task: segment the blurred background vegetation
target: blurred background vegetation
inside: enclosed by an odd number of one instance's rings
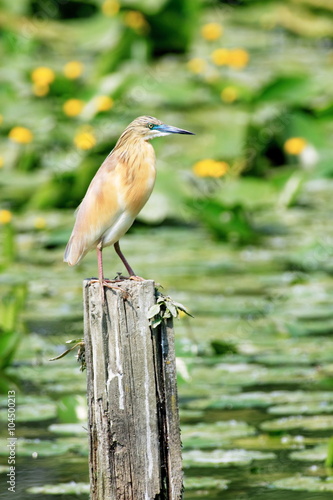
[[[215,236],[243,241],[253,237],[244,227],[249,223],[241,209],[279,199],[284,205],[294,202],[294,195],[305,176],[333,176],[331,140],[332,91],[331,87],[333,58],[331,46],[333,3],[307,0],[241,2],[149,0],[144,1],[126,0],[43,1],[21,0],[14,2],[2,0],[1,69],[0,109],[1,131],[0,149],[2,222],[6,224],[11,215],[55,209],[71,209],[77,206],[98,166],[114,145],[119,134],[132,118],[141,114],[155,114],[164,121],[192,128],[198,135],[192,143],[156,144],[160,158],[158,186],[149,208],[140,219],[146,223],[159,223],[167,219],[205,223]],[[218,227],[212,215],[221,215],[226,208],[232,208],[235,227]],[[43,230],[48,221],[42,215],[32,220],[32,229]],[[223,182],[231,182],[225,190]]]
[[[81,280],[96,273],[95,255],[88,256],[79,268],[69,269],[62,262],[62,254],[73,224],[73,212],[86,192],[89,182],[127,124],[141,114],[153,115],[169,124],[196,132],[196,137],[171,137],[154,140],[159,173],[153,194],[131,231],[136,243],[132,258],[138,273],[188,292],[192,289],[199,317],[196,328],[209,337],[209,348],[200,346],[190,352],[235,356],[241,351],[234,323],[224,339],[221,326],[200,322],[200,307],[210,319],[215,315],[220,323],[229,311],[213,309],[215,294],[204,302],[205,278],[216,279],[210,289],[218,294],[226,278],[226,295],[242,279],[241,295],[248,289],[260,294],[251,279],[263,271],[254,262],[286,263],[275,271],[287,270],[298,273],[285,277],[281,287],[312,281],[305,273],[314,271],[333,272],[327,261],[332,254],[331,236],[327,235],[331,196],[326,190],[333,176],[333,43],[333,0],[0,0],[0,297],[0,390],[5,393],[12,385],[34,392],[38,380],[51,376],[49,369],[29,381],[17,368],[31,362],[18,349],[20,342],[32,349],[36,368],[55,347],[42,340],[48,335],[81,336]],[[280,303],[281,295],[274,290],[263,307],[255,305],[247,317],[243,310],[246,326],[270,314]],[[58,418],[66,420],[66,407],[71,415],[75,413],[75,400],[67,394],[58,406]],[[281,318],[272,320],[277,331],[299,336],[300,326],[281,325]],[[181,331],[186,345],[195,344],[190,324],[184,323]],[[276,239],[267,251],[269,236],[285,236],[292,227],[294,241]],[[187,238],[197,253],[197,262],[187,252]],[[232,314],[238,314],[243,297],[232,305]],[[304,307],[313,300],[312,289],[305,294]],[[175,232],[153,234],[158,225]],[[275,259],[277,248],[286,248],[287,255]],[[250,269],[253,263],[252,276],[238,277]],[[110,278],[118,269],[112,260]],[[236,272],[228,286],[227,272]],[[187,380],[187,369],[180,369],[183,380]],[[181,261],[187,272],[176,270]],[[265,282],[275,284],[278,278],[269,278]],[[201,272],[201,283],[196,276]]]
[[[22,240],[32,256],[36,249],[63,248],[72,225],[71,214],[80,202],[94,173],[114,145],[121,131],[133,118],[141,114],[155,115],[167,123],[193,130],[197,135],[192,142],[175,140],[155,141],[158,159],[158,176],[156,188],[149,203],[139,217],[139,224],[158,225],[164,223],[203,226],[212,237],[241,245],[259,242],[261,233],[270,229],[253,224],[253,213],[271,205],[281,209],[298,203],[302,186],[307,179],[333,176],[332,124],[333,104],[332,82],[333,70],[333,2],[317,0],[254,1],[182,0],[60,0],[1,0],[1,21],[0,55],[2,60],[0,95],[0,204],[1,244],[0,269],[5,270],[19,259]]]

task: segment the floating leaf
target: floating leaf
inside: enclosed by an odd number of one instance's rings
[[[254,460],[272,460],[275,458],[275,454],[273,453],[236,449],[234,450],[216,450],[209,452],[208,451],[194,450],[183,453],[183,457],[185,466],[203,466],[210,467],[214,466],[227,467],[231,465],[240,465],[242,466],[250,464]]]
[[[64,495],[73,495],[77,496],[78,495],[85,494],[89,495],[90,491],[90,485],[85,483],[77,483],[73,481],[69,483],[50,484],[46,484],[42,486],[31,487],[26,490],[28,494],[37,495],[57,495],[55,496]]]
[[[17,422],[35,422],[52,419],[56,418],[57,414],[57,408],[56,404],[52,403],[44,403],[40,404],[33,404],[25,405],[23,404],[18,406],[15,417]],[[7,421],[7,410],[0,410],[0,420]]]
[[[324,479],[318,477],[297,475],[298,476],[287,477],[289,478],[280,479],[272,483],[271,486],[280,489],[293,490],[300,491],[323,492],[333,492],[333,477],[328,477]]]
[[[41,456],[46,457],[50,456],[63,455],[71,449],[72,444],[68,442],[60,442],[48,440],[34,439],[27,439],[19,438],[16,442],[16,448],[17,456],[26,457],[36,457]],[[4,439],[1,443],[0,452],[1,455],[7,455],[8,451],[6,447],[6,443]]]
[[[333,414],[333,404],[329,404],[325,401],[321,402],[312,402],[297,404],[289,404],[273,406],[268,410],[269,413],[277,415],[290,415],[315,414],[328,413]]]
[[[318,416],[312,417],[292,416],[294,417],[289,417],[273,420],[268,421],[261,424],[261,428],[266,431],[276,432],[280,432],[286,430],[301,428],[308,430],[324,430],[333,429],[333,416]]]
[[[315,447],[306,449],[305,450],[295,451],[290,454],[290,459],[295,460],[314,462],[315,461],[323,461],[326,459],[328,450],[328,446],[326,443]]]
[[[226,421],[217,422],[212,424],[200,423],[196,425],[186,425],[182,426],[182,437],[184,448],[215,448],[223,444],[230,443],[233,438],[248,436],[255,434],[256,431],[254,427],[250,426],[244,422],[238,422],[234,420]]]
[[[53,424],[48,427],[49,431],[55,434],[61,435],[76,436],[86,436],[88,431],[87,428],[85,428],[84,424],[78,423],[64,423],[62,424]]]
[[[219,479],[211,477],[187,477],[185,474],[184,481],[184,486],[186,491],[191,490],[200,490],[202,493],[202,490],[226,490],[230,481],[223,479]]]

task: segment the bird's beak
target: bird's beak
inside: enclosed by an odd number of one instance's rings
[[[154,127],[154,130],[156,130],[164,134],[180,134],[195,135],[195,134],[189,131],[178,128],[164,124],[162,124]]]

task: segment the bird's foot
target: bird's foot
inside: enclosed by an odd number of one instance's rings
[[[101,286],[102,303],[104,304],[105,302],[105,292],[104,287],[106,287],[114,290],[121,293],[124,300],[126,300],[129,296],[128,292],[127,292],[115,284],[120,281],[122,280],[111,280],[103,278],[102,282],[98,279],[91,279],[89,283],[90,284],[99,283]]]
[[[139,276],[133,275],[134,276],[129,276],[129,279],[135,281],[145,281],[145,278],[143,278]]]
[[[145,279],[141,277],[135,275],[125,276],[120,272],[118,272],[117,275],[113,281],[114,282],[118,282],[130,279],[130,280],[137,281],[145,281]]]

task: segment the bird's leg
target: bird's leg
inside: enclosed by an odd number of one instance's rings
[[[133,270],[126,259],[120,248],[119,241],[117,241],[114,245],[115,250],[118,255],[122,261],[126,268],[130,276],[130,277],[135,276],[136,276]]]
[[[112,289],[119,291],[122,293],[124,298],[126,299],[128,295],[128,293],[117,286],[113,286],[109,284],[114,282],[115,281],[107,280],[104,278],[103,267],[102,250],[102,246],[98,245],[96,248],[97,252],[98,270],[98,280],[91,280],[90,283],[94,283],[98,281],[100,285],[102,303],[104,304],[105,302],[105,292],[104,288],[105,286]]]
[[[98,276],[101,288],[103,286],[104,276],[103,269],[103,265],[102,248],[99,244],[96,248],[97,253],[98,269]]]
[[[103,266],[102,250],[102,246],[98,245],[96,248],[97,253],[98,269],[98,278],[100,285],[101,295],[103,304],[105,301],[104,279]]]

